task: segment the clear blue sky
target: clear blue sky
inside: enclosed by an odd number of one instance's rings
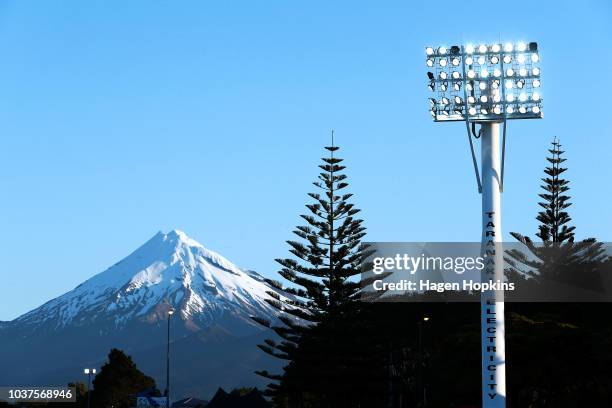
[[[76,1],[46,2],[4,1],[0,3],[0,226],[0,319],[9,320],[68,290],[121,259],[160,230],[179,229],[238,264],[272,276],[277,269],[273,259],[288,254],[285,243],[299,219],[331,128],[335,128],[358,206],[362,208],[371,241],[477,241],[480,237],[480,206],[463,125],[431,123],[428,111],[424,54],[425,45],[504,40],[536,40],[540,43],[545,120],[510,123],[503,230],[533,234],[536,230],[537,196],[547,147],[555,135],[566,147],[574,204],[570,209],[579,234],[611,241],[612,128],[608,113],[612,31],[612,2],[602,1],[530,1],[519,7],[485,7],[483,1],[468,2],[455,9],[433,7],[434,2],[330,2]]]

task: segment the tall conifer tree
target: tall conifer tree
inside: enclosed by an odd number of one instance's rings
[[[568,226],[571,218],[566,210],[571,204],[569,201],[570,197],[566,194],[569,189],[569,181],[560,176],[568,169],[561,165],[567,160],[561,156],[565,153],[561,149],[561,144],[555,139],[549,152],[551,156],[546,158],[550,164],[544,171],[547,177],[541,180],[545,183],[540,187],[545,191],[538,195],[545,201],[538,203],[543,210],[538,213],[537,219],[540,223],[539,227],[539,231],[536,235],[543,241],[549,241],[559,243],[574,240],[574,226]]]
[[[536,218],[539,222],[537,237],[542,243],[536,243],[528,237],[515,232],[510,232],[512,236],[527,247],[532,256],[528,256],[524,253],[516,249],[508,251],[510,267],[507,272],[512,279],[520,276],[533,278],[537,281],[550,280],[572,284],[587,288],[597,288],[600,282],[598,278],[598,269],[606,258],[602,244],[597,242],[594,238],[589,238],[579,242],[574,242],[575,238],[574,233],[575,227],[570,225],[571,218],[566,209],[571,206],[569,192],[569,181],[563,178],[562,174],[568,170],[562,165],[566,160],[563,156],[564,152],[559,141],[555,138],[549,151],[550,156],[546,158],[549,164],[544,170],[545,176],[541,187],[544,191],[538,195],[543,201],[538,203],[542,209]]]
[[[280,341],[269,339],[260,348],[271,355],[289,361],[282,375],[274,375],[264,371],[257,374],[279,382],[270,384],[268,391],[278,399],[299,395],[300,406],[307,407],[307,394],[313,395],[312,406],[322,406],[321,394],[326,394],[326,405],[331,403],[329,399],[329,386],[340,387],[336,377],[351,358],[347,353],[356,352],[346,337],[347,322],[353,321],[359,294],[359,282],[355,277],[361,272],[360,265],[366,251],[361,245],[361,239],[366,235],[362,220],[356,217],[360,210],[349,201],[353,194],[345,192],[348,185],[341,158],[337,157],[338,147],[334,145],[332,133],[332,145],[325,147],[330,156],[322,158],[321,170],[314,184],[318,191],[308,194],[313,201],[306,205],[308,213],[300,216],[307,224],[296,227],[293,232],[299,239],[287,241],[292,257],[276,260],[281,266],[279,274],[291,284],[285,287],[279,281],[269,280],[271,284],[285,292],[288,298],[282,298],[269,293],[277,299],[269,302],[284,312],[280,318],[283,324],[273,325],[261,319],[256,320],[272,329],[280,336]]]

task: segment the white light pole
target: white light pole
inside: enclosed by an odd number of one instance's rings
[[[479,192],[482,194],[482,252],[485,257],[487,266],[483,272],[482,281],[504,281],[501,218],[501,194],[503,188],[506,130],[507,119],[539,119],[543,117],[542,104],[538,46],[535,42],[528,43],[501,43],[432,48],[426,47],[426,64],[429,68],[427,86],[433,94],[429,99],[432,118],[437,122],[465,121]],[[504,302],[503,291],[493,292],[483,292],[481,296],[481,354],[482,402],[484,408],[503,408],[506,404],[506,384]],[[481,176],[472,138],[481,140]],[[480,125],[480,132],[476,133],[476,125]]]
[[[489,268],[484,271],[483,281],[503,281],[503,252],[500,245],[502,241],[501,222],[501,174],[500,151],[500,123],[483,123],[481,137],[482,187],[482,252],[488,255],[492,263],[486,264]],[[483,292],[481,296],[481,333],[482,389],[483,407],[505,407],[506,392],[505,381],[505,330],[503,292]]]

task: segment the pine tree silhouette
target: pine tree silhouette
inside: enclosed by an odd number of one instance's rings
[[[274,280],[267,280],[271,284],[286,293],[285,298],[269,293],[276,299],[269,302],[284,313],[279,317],[282,324],[274,325],[260,318],[254,318],[259,323],[272,328],[280,338],[279,342],[269,338],[260,347],[265,353],[289,361],[283,375],[273,374],[263,371],[256,373],[274,381],[268,386],[267,394],[282,398],[295,394],[303,401],[310,392],[321,405],[321,393],[330,398],[330,387],[336,387],[337,395],[342,385],[338,383],[338,371],[348,369],[352,353],[359,353],[346,337],[350,331],[347,324],[354,324],[360,286],[358,279],[354,279],[361,271],[360,267],[362,258],[368,255],[367,247],[360,245],[365,233],[362,220],[355,216],[361,211],[348,201],[353,195],[345,192],[348,185],[341,158],[336,157],[339,147],[334,145],[332,132],[332,145],[325,147],[330,156],[322,158],[321,171],[313,185],[320,191],[308,194],[313,201],[306,205],[308,213],[300,216],[307,224],[298,227],[292,232],[300,239],[287,241],[292,257],[276,260],[281,266],[280,275],[291,284],[287,287]]]
[[[544,209],[538,213],[537,220],[540,222],[539,231],[536,235],[543,241],[561,242],[574,241],[574,232],[575,227],[566,225],[572,220],[569,214],[565,211],[571,204],[569,201],[570,197],[564,194],[569,190],[569,181],[560,177],[567,169],[560,165],[567,160],[561,157],[564,152],[561,149],[561,145],[555,137],[550,150],[551,157],[546,158],[550,165],[543,170],[547,176],[541,180],[545,183],[540,187],[546,191],[538,195],[545,201],[538,204]]]
[[[599,277],[599,268],[606,259],[605,251],[602,244],[591,238],[575,242],[575,227],[570,225],[571,218],[566,209],[571,206],[569,192],[569,181],[563,178],[562,174],[566,172],[567,168],[561,165],[567,160],[561,156],[565,153],[561,148],[559,141],[555,138],[549,151],[550,155],[546,160],[550,163],[544,170],[546,177],[542,178],[544,192],[538,195],[543,201],[538,203],[542,209],[536,218],[539,222],[537,237],[542,241],[538,244],[528,237],[512,231],[511,235],[528,249],[530,256],[517,249],[508,250],[506,260],[510,266],[505,272],[510,278],[516,280],[527,278],[533,278],[535,282],[553,281],[585,288],[599,289],[601,285]]]

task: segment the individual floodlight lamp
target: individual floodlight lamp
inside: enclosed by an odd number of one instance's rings
[[[501,193],[503,189],[507,121],[517,119],[539,119],[543,117],[538,43],[534,42],[499,43],[458,46],[451,46],[452,64],[440,65],[441,58],[447,58],[446,48],[440,47],[432,54],[433,47],[426,48],[427,61],[433,59],[433,68],[428,73],[431,96],[436,102],[431,104],[430,110],[433,120],[437,122],[459,121],[465,123],[479,192],[482,194],[482,246],[501,243]],[[506,391],[505,378],[504,298],[502,292],[483,292],[481,300],[482,356],[482,384],[483,408],[505,408]],[[492,267],[485,271],[484,278],[503,279],[503,250],[496,249],[492,258]],[[481,139],[481,165],[477,162],[473,139]],[[450,78],[458,85],[443,89],[435,85],[445,82],[441,78]],[[439,53],[442,48],[446,53]],[[477,125],[481,129],[476,132]]]

